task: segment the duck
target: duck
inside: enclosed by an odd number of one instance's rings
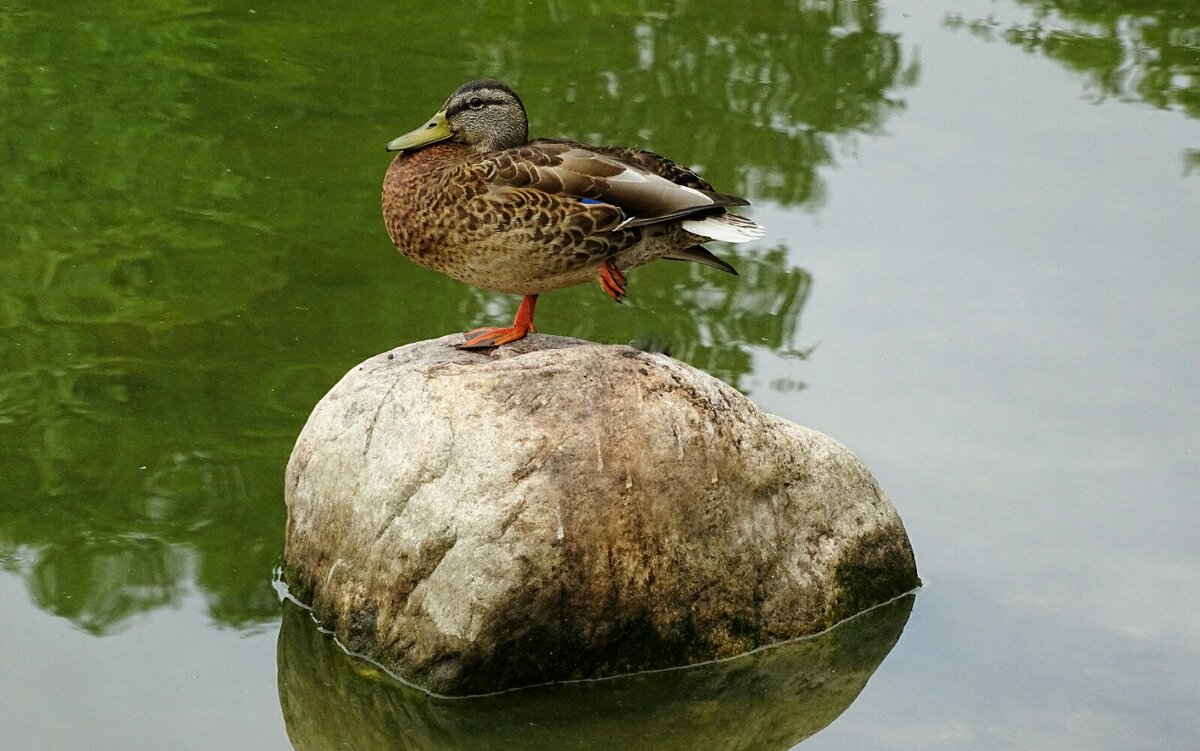
[[[518,341],[534,330],[535,305],[540,294],[596,280],[608,296],[620,303],[627,295],[628,270],[658,259],[695,262],[736,276],[735,268],[702,246],[708,241],[745,242],[762,237],[766,230],[757,222],[729,211],[729,207],[749,205],[747,199],[717,191],[695,172],[653,152],[630,147],[589,145],[555,137],[529,140],[527,110],[513,89],[496,79],[478,79],[460,85],[426,123],[386,144],[388,152],[396,152],[384,176],[381,205],[388,234],[399,251],[409,260],[477,288],[523,297],[511,326],[479,328],[465,332],[460,348],[473,350],[497,347]]]

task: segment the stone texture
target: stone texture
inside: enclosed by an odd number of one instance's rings
[[[712,660],[818,631],[918,585],[912,550],[896,512],[867,469],[844,447],[821,434],[764,413],[733,388],[667,356],[538,335],[489,353],[459,351],[456,336],[412,344],[369,359],[347,374],[319,403],[297,441],[287,472],[287,569],[292,590],[351,651],[368,656],[415,684],[440,695],[476,694],[556,680],[606,676]]]

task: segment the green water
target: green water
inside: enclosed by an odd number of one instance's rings
[[[749,214],[770,229],[764,241],[712,249],[740,269],[736,278],[681,264],[656,264],[631,273],[629,300],[616,306],[596,286],[547,294],[539,303],[539,330],[604,342],[649,342],[747,391],[768,410],[832,434],[856,450],[878,474],[910,529],[925,587],[904,635],[853,707],[805,748],[1160,748],[1199,738],[1200,472],[1195,352],[1200,347],[1200,9],[1193,2],[0,3],[0,731],[16,748],[289,748],[285,677],[302,658],[275,661],[278,648],[315,649],[285,621],[272,569],[280,562],[283,470],[295,436],[318,398],[353,364],[393,346],[509,319],[518,301],[478,291],[405,262],[390,245],[378,214],[385,142],[420,124],[460,82],[485,75],[502,78],[523,95],[533,133],[650,148],[696,168],[720,189],[751,198]],[[352,668],[336,670],[332,696],[352,693],[370,702],[377,682]],[[705,695],[722,723],[733,723],[754,692]],[[630,737],[693,708],[669,704],[629,717]],[[783,749],[824,724],[736,747]],[[610,705],[600,722],[581,716],[576,739],[623,722]],[[414,707],[379,688],[379,706]],[[375,709],[349,712],[360,723],[383,722]]]
[[[711,57],[705,40],[723,21],[697,7],[678,20],[632,7],[579,13],[579,32],[592,27],[611,68],[602,72],[573,49],[585,40],[562,36],[551,14],[478,4],[483,23],[469,35],[454,15],[420,19],[420,35],[400,51],[394,35],[414,24],[380,4],[327,19],[315,9],[147,11],[116,4],[72,11],[8,11],[5,22],[3,263],[3,375],[0,417],[14,454],[3,466],[10,498],[3,520],[6,542],[34,549],[31,579],[57,582],[38,591],[46,607],[100,633],[178,596],[182,548],[198,556],[198,580],[219,619],[237,625],[278,618],[278,604],[263,574],[277,557],[282,533],[281,466],[309,408],[350,365],[377,351],[510,317],[515,300],[473,290],[407,263],[391,248],[379,214],[379,183],[389,161],[382,144],[425,117],[460,80],[482,73],[502,75],[525,95],[535,133],[651,146],[701,167],[717,186],[800,205],[820,194],[817,168],[830,160],[832,133],[875,127],[892,108],[882,98],[906,74],[896,38],[870,30],[848,41],[831,37],[835,23],[857,24],[853,14],[809,13],[804,35],[776,33],[778,45],[762,45],[759,36],[791,17],[789,8],[765,6],[760,21],[729,39],[730,49]],[[638,274],[631,304],[618,308],[593,288],[549,296],[542,306],[543,330],[609,342],[647,339],[734,383],[750,369],[750,348],[791,351],[810,279],[779,244],[766,243],[738,254],[741,280],[669,264]],[[822,75],[821,56],[844,50],[850,65]],[[667,75],[638,61],[653,54],[681,63]],[[432,52],[423,40],[458,40],[458,54]],[[764,77],[807,92],[789,94],[757,83]],[[793,123],[794,136],[772,127],[773,120]],[[540,71],[504,61],[541,61]]]

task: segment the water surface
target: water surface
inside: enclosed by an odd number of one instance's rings
[[[721,189],[748,196],[769,235],[757,244],[713,248],[743,272],[738,279],[674,263],[635,270],[628,305],[616,306],[594,287],[549,294],[538,305],[542,330],[606,342],[651,341],[740,388],[768,410],[835,436],[870,465],[907,523],[924,583],[902,635],[854,701],[804,748],[1184,748],[1200,738],[1200,580],[1196,352],[1200,347],[1200,14],[1190,2],[939,2],[751,2],[723,9],[700,3],[470,3],[461,14],[362,2],[333,13],[323,5],[0,3],[0,599],[9,629],[0,647],[0,729],[9,748],[289,748],[281,637],[282,605],[271,580],[283,539],[282,468],[309,409],[344,371],[377,351],[510,317],[517,300],[474,290],[405,262],[390,246],[377,209],[387,140],[420,124],[459,82],[485,74],[504,78],[524,96],[534,134],[645,146],[697,167]],[[337,670],[338,691],[411,707],[354,666]],[[555,731],[587,748],[588,718]],[[680,705],[662,704],[658,717],[679,717]],[[739,716],[722,698],[712,716]]]

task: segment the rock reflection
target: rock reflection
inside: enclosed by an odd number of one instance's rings
[[[693,668],[594,682],[550,686],[473,699],[440,700],[392,681],[368,664],[347,656],[329,637],[319,632],[305,610],[287,602],[278,647],[278,677],[281,704],[290,740],[297,750],[334,748],[435,750],[440,749],[708,749],[712,748],[787,749],[827,726],[849,707],[900,636],[912,608],[912,594],[857,617],[822,635],[734,660]]]

